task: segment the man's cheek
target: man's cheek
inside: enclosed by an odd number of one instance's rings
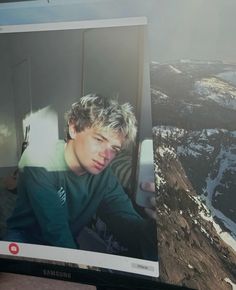
[[[109,164],[113,161],[116,156],[116,154],[114,154],[111,156],[110,157],[108,161],[108,165]]]

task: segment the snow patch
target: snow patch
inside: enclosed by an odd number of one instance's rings
[[[174,72],[178,74],[181,74],[183,72],[181,71],[172,65],[169,65],[169,68]]]
[[[217,175],[213,180],[209,175],[206,179],[206,185],[205,192],[207,192],[207,196],[203,195],[202,196],[202,197],[205,201],[207,206],[210,210],[213,216],[215,215],[217,217],[222,221],[227,228],[231,231],[235,238],[236,238],[236,223],[235,223],[230,219],[225,216],[222,212],[213,207],[212,202],[213,197],[215,190],[215,189],[220,183],[224,175],[225,171],[229,170],[230,168],[235,169],[235,168],[231,166],[236,162],[236,155],[231,154],[229,151],[227,151],[223,148],[222,147],[215,161],[220,163],[219,164]],[[236,245],[236,240],[235,242],[235,247]]]
[[[162,92],[158,90],[154,89],[151,88],[151,94],[155,95],[156,96],[160,98],[158,99],[167,99],[170,97],[168,96]]]
[[[228,283],[232,286],[232,290],[236,290],[236,284],[232,282],[229,278],[225,278],[224,281]]]
[[[194,85],[194,90],[203,97],[207,100],[208,99],[212,100],[219,104],[221,106],[230,109],[236,110],[236,91],[235,87],[232,86],[227,83],[216,78],[212,77],[213,78],[205,78],[199,81],[196,81]]]
[[[236,85],[236,71],[227,71],[229,72],[225,72],[215,75],[218,77],[235,85]]]
[[[162,147],[158,147],[157,152],[158,150],[158,152],[162,158],[166,156],[166,155],[170,155],[172,157],[176,157],[176,154],[174,149],[172,148]]]

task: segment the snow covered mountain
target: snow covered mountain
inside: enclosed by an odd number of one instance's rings
[[[236,89],[232,86],[224,81],[220,80],[215,77],[211,77],[207,78],[204,78],[200,80],[195,82],[194,87],[195,91],[200,95],[201,95],[203,100],[211,100],[215,102],[220,106],[224,107],[225,108],[236,110]]]
[[[198,289],[232,289],[231,286],[236,287],[236,272],[235,268],[236,260],[236,76],[236,65],[227,63],[183,60],[170,63],[152,63],[151,68],[151,88],[155,165],[156,183],[159,195],[158,216],[158,226],[160,235],[159,244],[161,277],[171,283],[176,283]]]
[[[198,195],[201,195],[212,211],[220,210],[223,214],[234,222],[236,221],[236,104],[236,65],[226,64],[219,62],[207,62],[199,61],[181,60],[181,61],[169,64],[160,64],[154,63],[151,67],[151,85],[153,125],[160,127],[158,129],[170,145],[174,147],[186,172]],[[164,128],[159,126],[170,126]],[[236,228],[234,232],[236,235]]]
[[[153,104],[153,121],[154,125],[170,125],[188,129],[221,128],[231,130],[236,130],[236,87],[235,83],[236,65],[232,65],[215,62],[217,63],[201,62],[179,61],[179,62],[168,64],[155,64],[151,65],[151,93]]]
[[[165,126],[157,126],[153,128],[153,132],[157,139],[158,146],[162,145],[160,154],[167,150],[174,156],[178,157],[191,183],[197,194],[202,200],[210,211],[213,217],[218,218],[233,235],[236,239],[236,198],[235,194],[236,190],[236,131],[231,131],[216,129],[205,129],[198,131],[194,131]]]

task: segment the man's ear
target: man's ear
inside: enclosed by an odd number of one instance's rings
[[[76,129],[74,124],[69,124],[69,134],[71,139],[75,139],[76,133]]]

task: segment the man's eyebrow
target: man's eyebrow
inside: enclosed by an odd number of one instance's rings
[[[99,133],[95,133],[95,135],[99,136],[101,138],[106,141],[109,141],[106,137]],[[114,145],[111,147],[114,147],[118,149],[121,149],[123,147],[119,145]]]
[[[106,138],[106,137],[99,133],[95,133],[95,135],[96,135],[107,141],[109,140]]]

